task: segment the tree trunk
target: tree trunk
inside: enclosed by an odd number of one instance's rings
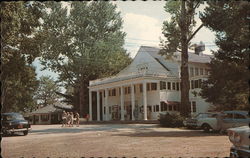
[[[181,27],[180,25],[181,31],[181,45],[182,49],[181,54],[181,105],[180,112],[182,116],[186,117],[189,115],[191,108],[190,110],[189,95],[189,90],[190,86],[189,82],[188,63],[188,45],[187,38],[188,28],[186,20],[186,14],[185,1],[182,1],[181,12],[182,12],[181,23]]]
[[[80,103],[79,108],[79,112],[80,116],[83,116],[84,112],[84,104],[85,100],[84,95],[85,90],[84,89],[84,82],[81,82],[80,85],[79,94],[80,92],[79,97],[79,105]]]

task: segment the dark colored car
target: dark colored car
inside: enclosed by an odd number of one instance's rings
[[[27,120],[25,120],[23,116],[19,113],[2,113],[2,120],[1,118],[2,123],[2,127],[1,134],[3,134],[7,135],[12,134],[12,135],[17,132],[22,132],[26,136],[31,128],[31,126]]]

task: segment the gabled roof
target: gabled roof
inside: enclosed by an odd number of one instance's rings
[[[46,114],[51,113],[62,112],[64,108],[65,109],[72,109],[73,107],[73,106],[65,104],[66,103],[57,102],[54,104],[48,105],[39,109],[38,109],[30,113],[33,114]]]
[[[189,60],[188,58],[189,62],[202,63],[209,63],[211,60],[212,55],[203,54],[199,55],[198,55],[193,52],[188,52]],[[141,49],[142,47],[144,51],[149,53],[149,54],[155,58],[163,58],[165,61],[164,57],[159,54],[158,54],[160,50],[159,48],[147,46],[141,46]],[[181,61],[181,53],[179,52],[175,52],[174,54],[176,57],[176,61]]]

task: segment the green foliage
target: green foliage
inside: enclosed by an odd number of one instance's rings
[[[35,105],[35,101],[32,95],[35,93],[38,83],[36,79],[35,69],[30,65],[33,61],[40,53],[38,44],[40,40],[39,35],[39,28],[40,24],[39,19],[41,15],[41,11],[42,5],[38,2],[2,2],[1,5],[1,48],[2,55],[1,56],[1,73],[2,93],[1,98],[2,110],[3,112],[12,111],[28,111],[33,109]]]
[[[165,41],[161,39],[161,47],[160,54],[168,58],[172,58],[175,52],[179,51],[181,54],[181,106],[180,111],[182,116],[187,116],[190,112],[190,108],[188,108],[189,100],[189,86],[188,61],[188,48],[192,39],[195,35],[203,26],[202,23],[194,32],[193,29],[196,25],[194,18],[196,7],[197,9],[202,2],[203,1],[188,0],[184,1],[167,1],[165,7],[165,11],[171,14],[171,19],[168,21],[164,21],[163,26],[162,32],[166,39]]]
[[[38,102],[38,104],[42,106],[46,106],[55,103],[57,100],[58,102],[59,97],[56,92],[60,92],[60,88],[59,87],[53,79],[48,76],[42,76],[40,77],[39,86],[36,93],[36,98]]]
[[[122,20],[119,13],[116,12],[116,6],[109,2],[78,2],[77,1],[69,3],[71,8],[69,12],[66,8],[62,8],[61,3],[51,2],[46,2],[45,4],[49,11],[44,16],[44,36],[45,42],[43,46],[43,52],[41,62],[47,68],[59,73],[59,80],[63,82],[65,86],[70,86],[77,89],[74,93],[68,95],[76,95],[76,91],[79,95],[80,104],[87,104],[86,99],[85,99],[84,103],[80,100],[84,100],[88,94],[88,90],[87,88],[89,80],[93,80],[98,78],[116,74],[120,70],[129,64],[131,60],[126,52],[123,48],[125,33],[121,31],[122,25]],[[84,110],[87,111],[86,107]]]
[[[249,105],[248,101],[249,93],[249,87],[248,83],[249,77],[249,72],[248,68],[249,64],[249,46],[250,40],[249,33],[250,35],[249,26],[249,9],[250,5],[248,2],[240,1],[218,1],[214,2],[209,2],[204,14],[201,16],[204,23],[207,27],[216,32],[216,44],[220,49],[216,52],[214,52],[214,58],[210,64],[211,70],[211,74],[207,82],[204,84],[201,95],[208,101],[216,105],[217,110],[233,110],[238,109],[249,110]]]
[[[173,127],[171,128],[177,127],[181,127],[185,126],[183,124],[183,122],[185,118],[180,115],[180,114],[173,113],[173,114],[166,113],[165,115],[160,115],[159,122],[160,120],[160,125],[164,127]]]

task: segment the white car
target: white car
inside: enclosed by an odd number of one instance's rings
[[[231,148],[230,149],[230,156],[231,158],[242,157],[250,157],[250,137],[249,139],[250,134],[250,130],[249,126],[241,126],[243,127],[231,128],[230,128],[227,130],[230,142],[233,144]]]
[[[247,111],[224,111],[224,112],[217,114],[212,115],[212,116],[197,120],[197,126],[201,128],[206,132],[208,132],[212,130],[215,131],[224,131],[229,128],[236,127],[244,126],[249,124],[250,122],[250,118]],[[217,119],[217,117],[219,118],[221,119]],[[220,122],[217,121],[220,120]]]

